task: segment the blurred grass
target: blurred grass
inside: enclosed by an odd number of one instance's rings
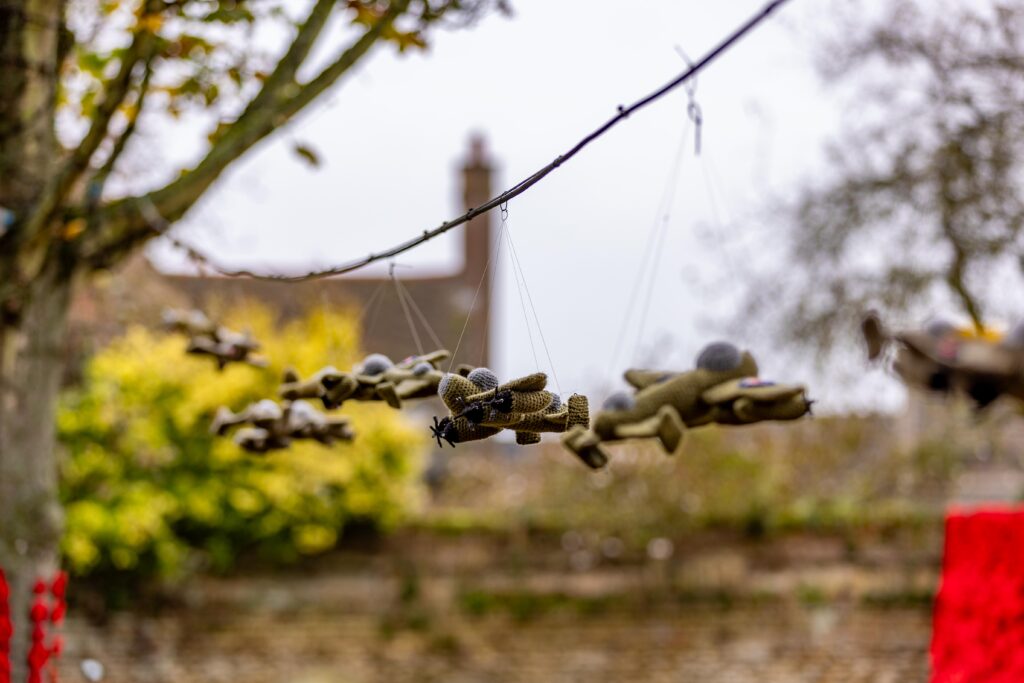
[[[448,535],[525,531],[556,534],[571,532],[619,540],[628,548],[641,549],[656,538],[676,538],[694,532],[721,529],[756,538],[793,531],[830,533],[863,532],[883,533],[918,529],[939,524],[949,492],[968,447],[953,440],[929,441],[903,451],[892,437],[894,418],[883,416],[826,417],[801,423],[759,425],[735,429],[711,427],[693,431],[681,456],[667,457],[651,443],[637,442],[617,446],[608,469],[591,473],[555,442],[514,455],[468,453],[451,456],[448,479],[425,512],[409,522],[414,527]]]

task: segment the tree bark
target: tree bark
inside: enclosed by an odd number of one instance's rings
[[[36,578],[51,579],[58,566],[58,554],[62,517],[58,495],[57,461],[55,447],[55,409],[63,365],[64,336],[71,283],[54,267],[44,272],[30,287],[26,304],[17,323],[0,328],[0,562],[11,584],[11,612],[15,630],[11,654],[13,681],[23,681],[30,633],[28,611],[32,585]]]

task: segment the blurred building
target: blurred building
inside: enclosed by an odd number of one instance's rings
[[[98,278],[94,284],[82,288],[72,303],[68,338],[72,358],[81,359],[123,331],[131,323],[158,326],[161,312],[167,306],[200,308],[215,317],[219,312],[247,302],[257,302],[276,310],[282,322],[304,316],[314,308],[367,310],[363,320],[363,348],[399,359],[417,352],[402,301],[388,277],[338,277],[298,283],[288,283],[204,275],[164,274],[155,269],[141,253],[113,273]],[[409,314],[416,322],[424,348],[431,351],[434,345],[420,322],[419,311],[447,349],[454,351],[458,344],[457,361],[477,365],[489,365],[491,345],[488,332],[493,287],[488,265],[493,239],[493,218],[488,213],[457,229],[462,235],[463,261],[460,270],[437,276],[400,278],[416,306],[409,306]],[[464,207],[478,207],[491,198],[493,165],[482,137],[473,137],[459,172]]]

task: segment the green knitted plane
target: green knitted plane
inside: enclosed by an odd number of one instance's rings
[[[501,384],[494,373],[486,368],[477,368],[465,375],[448,373],[440,382],[437,392],[451,413],[442,419],[434,418],[434,424],[431,428],[439,446],[445,441],[452,445],[491,437],[507,429],[515,432],[517,444],[524,445],[539,443],[543,432],[560,433],[577,426],[585,428],[589,425],[589,406],[586,396],[573,394],[564,405],[558,395],[546,390],[547,376],[543,373],[536,373]]]
[[[891,369],[909,386],[935,393],[967,395],[980,411],[1003,395],[1024,401],[1024,323],[1020,323],[1005,336],[1000,336],[963,329],[941,320],[932,321],[922,329],[890,333],[875,312],[870,312],[863,321],[862,330],[870,360],[879,360],[889,344],[896,347]]]
[[[636,391],[632,395],[624,392],[610,397],[601,411],[594,417],[591,429],[573,427],[562,438],[563,444],[586,464],[595,469],[603,467],[608,461],[608,454],[602,447],[603,443],[634,439],[657,438],[667,453],[674,454],[682,445],[687,429],[713,423],[728,425],[742,425],[768,420],[794,420],[810,412],[811,403],[803,386],[777,384],[757,379],[758,368],[753,356],[728,343],[718,342],[708,346],[698,356],[696,369],[684,372],[628,369],[623,377]]]
[[[331,366],[325,367],[306,380],[302,380],[294,370],[287,370],[278,394],[286,400],[319,399],[328,410],[338,408],[346,401],[383,401],[393,408],[400,409],[403,401],[433,397],[444,374],[438,367],[452,354],[446,350],[438,350],[427,354],[410,357],[396,364],[382,354],[371,354],[349,372],[342,372]],[[460,366],[459,371],[467,374],[472,368]]]
[[[249,425],[237,431],[234,440],[239,446],[248,452],[261,454],[286,448],[296,439],[312,439],[329,446],[336,441],[350,441],[355,437],[347,418],[325,415],[306,403],[286,401],[280,404],[268,399],[264,399],[248,406],[237,414],[225,407],[218,409],[211,427],[211,432],[222,437],[232,429],[244,425]]]
[[[215,359],[219,370],[223,370],[230,363],[243,363],[258,367],[266,367],[267,363],[266,359],[254,354],[261,346],[248,332],[240,333],[218,325],[209,320],[202,311],[168,309],[163,312],[163,325],[165,329],[185,335],[189,338],[186,353],[211,357]]]

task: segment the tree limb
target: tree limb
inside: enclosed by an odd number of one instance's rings
[[[336,3],[336,0],[318,0],[293,40],[287,51],[279,61],[274,70],[264,82],[260,91],[250,102],[240,118],[244,118],[272,102],[282,88],[295,81],[296,75],[315,44],[327,22]]]
[[[102,89],[103,99],[98,104],[89,129],[77,148],[73,150],[61,168],[52,175],[27,219],[23,228],[25,236],[30,239],[41,231],[60,209],[73,185],[88,168],[91,158],[106,137],[111,119],[130,92],[134,73],[139,63],[148,60],[156,45],[156,37],[146,26],[139,26],[123,57],[117,74],[105,83]],[[147,3],[145,14],[153,3]]]
[[[244,277],[274,281],[297,282],[343,274],[412,249],[437,236],[453,229],[525,192],[630,115],[664,96],[694,76],[789,0],[772,0],[699,60],[671,81],[628,106],[620,105],[617,114],[579,141],[570,149],[539,170],[480,206],[469,209],[466,213],[431,230],[426,230],[398,245],[331,268],[300,274],[275,274],[259,273],[248,270],[231,270],[218,265],[195,248],[178,240],[172,240],[177,246],[186,250],[191,258],[228,277]],[[92,253],[99,267],[110,260],[105,254],[109,251],[127,249],[153,236],[166,234],[165,228],[191,206],[191,201],[182,209],[169,197],[162,195],[169,187],[146,196],[112,204],[109,210],[122,212],[122,226],[113,236],[109,243],[101,244],[85,253]],[[369,47],[354,52],[357,44],[307,84],[293,97],[276,110],[279,120],[270,121],[272,125],[279,125],[299,111],[326,89],[358,59]],[[157,210],[161,217],[159,221],[147,223],[144,212],[149,209]],[[382,20],[374,28],[384,29]]]
[[[155,55],[151,54],[145,63],[143,76],[140,82],[134,105],[135,114],[129,118],[125,128],[115,141],[110,153],[102,166],[93,177],[91,183],[95,183],[96,188],[87,190],[87,198],[94,198],[97,202],[102,196],[103,188],[108,178],[113,171],[117,162],[127,146],[127,143],[135,133],[138,119],[142,112],[148,91],[152,74],[152,62]]]
[[[408,0],[392,3],[382,17],[319,74],[306,84],[299,84],[291,78],[284,80],[284,74],[290,71],[293,76],[301,64],[291,60],[308,54],[312,43],[289,51],[282,60],[290,63],[280,71],[282,80],[259,107],[248,106],[243,114],[213,145],[202,161],[195,167],[167,185],[143,196],[116,200],[99,211],[101,230],[87,232],[83,237],[81,252],[85,261],[95,267],[104,267],[139,244],[164,231],[151,225],[141,207],[151,204],[167,224],[172,224],[188,211],[211,186],[228,166],[277,128],[285,124],[343,76],[366,54],[408,6]],[[309,35],[300,30],[299,37]]]

